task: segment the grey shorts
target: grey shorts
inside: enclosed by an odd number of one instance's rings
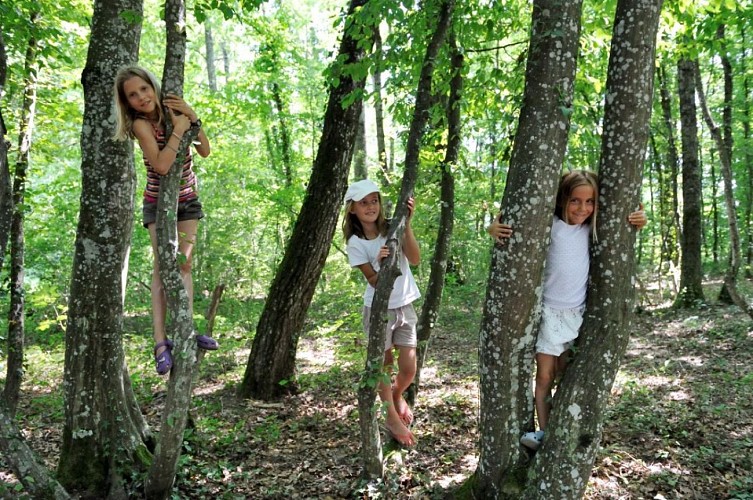
[[[177,221],[194,220],[198,220],[204,217],[205,215],[202,210],[202,205],[198,197],[182,202],[178,203]],[[142,211],[143,217],[143,225],[146,229],[151,224],[156,222],[157,208],[158,203],[145,200],[144,198]]]
[[[558,356],[571,348],[579,333],[579,329],[583,320],[584,306],[571,309],[555,309],[542,304],[541,321],[536,346],[536,353],[549,354],[547,355]]]
[[[399,308],[393,309],[388,309],[388,320],[386,328],[385,343],[385,352],[394,346],[401,347],[417,347],[417,336],[416,327],[418,319],[412,303]],[[369,332],[371,308],[365,306],[363,309],[363,326],[367,339]]]

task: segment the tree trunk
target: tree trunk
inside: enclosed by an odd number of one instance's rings
[[[34,499],[50,499],[61,500],[71,498],[63,487],[55,480],[44,466],[37,463],[34,452],[28,447],[5,407],[0,403],[0,447],[7,463],[23,486],[26,493],[30,494]]]
[[[382,94],[382,73],[383,60],[382,41],[380,32],[377,27],[374,31],[374,64],[372,72],[372,77],[375,97],[374,102],[376,126],[377,150],[382,186],[389,186],[391,183],[389,166],[387,160],[384,124],[384,118]]]
[[[628,344],[634,296],[634,248],[636,231],[627,223],[626,215],[639,207],[642,174],[652,106],[656,38],[662,0],[619,0],[616,9],[607,80],[604,125],[599,173],[599,216],[597,220],[598,243],[594,244],[591,266],[591,280],[584,322],[578,342],[578,353],[567,371],[555,396],[547,433],[557,439],[546,439],[535,456],[524,498],[582,498],[589,480],[601,437],[604,416],[614,379]]]
[[[398,204],[387,235],[387,245],[390,249],[390,255],[383,260],[378,277],[377,285],[371,308],[366,365],[358,392],[359,421],[361,433],[361,450],[365,477],[380,478],[383,474],[382,452],[377,417],[379,406],[374,404],[377,394],[377,384],[372,384],[382,375],[384,354],[385,330],[387,322],[387,307],[394,283],[399,273],[399,250],[407,219],[407,202],[413,193],[418,172],[420,148],[431,105],[431,88],[436,58],[450,28],[455,4],[455,0],[439,0],[435,3],[427,5],[429,19],[436,18],[436,27],[427,46],[417,87],[414,112],[407,139],[405,167]]]
[[[292,173],[290,137],[287,122],[287,109],[284,103],[279,83],[273,80],[272,87],[273,99],[276,107],[280,133],[280,142],[285,181],[287,187],[292,186]],[[277,78],[277,54],[274,54],[273,59],[275,62],[275,69],[273,78]]]
[[[753,307],[740,294],[737,289],[737,277],[740,266],[740,240],[733,188],[734,184],[731,163],[731,149],[732,145],[731,136],[726,140],[710,113],[703,88],[697,60],[693,64],[696,91],[703,115],[718,150],[724,187],[725,203],[729,227],[730,249],[730,263],[724,278],[724,287],[734,304],[753,318]],[[730,105],[732,94],[732,83],[731,66],[728,60],[723,64],[725,76],[725,106]],[[723,61],[728,58],[722,56]]]
[[[524,477],[515,477],[515,470],[521,470],[526,460],[518,441],[522,432],[533,426],[533,402],[530,388],[536,327],[539,315],[540,286],[559,176],[567,144],[580,31],[582,1],[535,0],[533,7],[524,97],[501,206],[505,221],[516,229],[506,245],[495,245],[492,255],[479,340],[480,384],[480,454],[478,467],[469,484],[476,498],[498,498],[506,494],[514,497],[520,490]]]
[[[11,418],[15,417],[23,377],[25,296],[24,282],[25,266],[24,229],[25,198],[26,178],[29,166],[29,157],[31,146],[36,99],[37,81],[36,63],[37,41],[32,33],[29,39],[25,56],[24,75],[24,96],[19,125],[18,157],[15,167],[13,187],[13,206],[10,241],[11,248],[10,291],[10,307],[8,315],[7,368],[3,399],[7,407],[8,413]],[[32,26],[36,24],[38,13],[32,13],[30,20]]]
[[[8,162],[8,155],[9,143],[6,139],[7,130],[6,129],[1,107],[0,108],[0,270],[2,270],[9,238],[13,207],[12,200],[12,184]],[[0,31],[0,95],[2,95],[4,90],[7,71],[7,58],[3,36]]]
[[[677,232],[680,227],[680,223],[678,203],[678,168],[679,162],[675,136],[675,123],[672,112],[671,99],[664,66],[660,65],[657,72],[660,90],[661,104],[664,125],[667,138],[667,159],[669,170],[666,175],[660,175],[659,180],[662,187],[662,204],[668,199],[668,210],[662,210],[660,214],[663,240],[662,245],[662,262],[672,262],[675,266],[678,262],[678,249]],[[669,183],[669,189],[666,188]]]
[[[432,258],[430,275],[417,327],[417,367],[414,381],[407,392],[406,401],[412,406],[415,402],[416,395],[420,386],[421,371],[425,361],[432,332],[438,316],[444,287],[448,261],[450,257],[450,248],[454,223],[455,194],[454,177],[451,170],[458,160],[461,143],[461,97],[463,85],[462,67],[464,58],[457,48],[454,35],[452,32],[448,41],[451,51],[452,72],[450,84],[450,95],[446,110],[446,115],[448,130],[448,143],[444,161],[439,165],[441,172],[439,229]]]
[[[126,497],[124,485],[149,460],[145,441],[151,437],[134,397],[126,369],[122,343],[124,285],[124,268],[127,264],[133,221],[133,204],[136,180],[132,142],[113,141],[114,124],[112,102],[112,86],[117,69],[137,59],[140,27],[120,18],[120,12],[131,11],[140,16],[142,11],[141,0],[95,1],[91,35],[86,65],[82,75],[85,100],[84,121],[81,134],[82,180],[81,206],[76,238],[67,324],[64,380],[65,398],[65,422],[58,477],[62,484],[95,497],[122,498]]]
[[[694,89],[694,67],[692,62],[682,58],[678,63],[678,91],[680,103],[682,158],[683,227],[681,242],[681,275],[679,292],[673,304],[677,307],[696,307],[704,301],[702,286],[701,231],[702,201],[701,173],[698,158],[698,138]]]
[[[192,124],[181,139],[176,158],[167,175],[160,180],[156,225],[158,246],[159,274],[166,294],[169,321],[166,327],[168,337],[174,340],[173,356],[174,362],[170,375],[165,406],[162,416],[159,439],[145,484],[146,498],[161,499],[169,498],[177,470],[190,405],[194,371],[197,364],[197,350],[192,312],[189,306],[189,298],[178,265],[178,245],[177,218],[178,196],[185,152],[198,135],[200,127]],[[186,45],[185,20],[185,5],[183,0],[166,0],[165,5],[166,35],[166,53],[162,86],[164,93],[183,95],[185,53]],[[165,136],[169,137],[172,130],[172,123],[165,123]]]
[[[297,389],[293,380],[297,345],[301,329],[330,247],[347,185],[358,118],[362,105],[360,99],[343,108],[343,100],[355,91],[363,89],[364,79],[356,80],[343,74],[337,87],[331,88],[320,142],[305,198],[282,262],[276,274],[258,324],[247,366],[239,392],[240,396],[269,400]],[[357,64],[363,59],[365,48],[361,46],[353,30],[348,29],[343,36],[339,53],[346,59],[346,64]],[[352,17],[355,10],[364,6],[367,0],[351,0],[347,15]],[[356,22],[354,28],[362,27]]]
[[[214,40],[210,17],[207,17],[204,22],[205,34],[205,46],[208,83],[211,92],[217,92],[217,85],[215,61]]]
[[[365,114],[363,106],[359,115],[355,140],[353,160],[352,159],[353,171],[353,179],[356,181],[368,178],[366,143],[366,137]]]

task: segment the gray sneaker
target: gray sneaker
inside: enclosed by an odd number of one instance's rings
[[[520,441],[521,444],[532,450],[537,450],[541,444],[544,434],[543,430],[532,432],[528,432],[523,435]]]

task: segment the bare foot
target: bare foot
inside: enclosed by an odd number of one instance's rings
[[[395,422],[390,422],[388,419],[385,423],[385,426],[390,436],[402,446],[411,447],[416,444],[416,438],[406,426],[399,420]]]
[[[413,415],[411,410],[409,406],[401,394],[395,394],[395,386],[393,386],[393,403],[395,407],[396,411],[404,425],[410,425],[413,421]]]

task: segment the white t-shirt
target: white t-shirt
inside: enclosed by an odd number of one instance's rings
[[[418,299],[421,295],[411,271],[408,260],[404,253],[400,252],[399,262],[401,275],[396,278],[387,308],[393,309],[407,305]],[[386,237],[380,236],[372,240],[362,239],[355,235],[350,237],[347,243],[347,253],[350,266],[355,267],[369,262],[377,273],[381,267],[378,258],[380,248],[386,244]],[[374,298],[375,288],[368,283],[364,295],[364,305],[370,307]]]
[[[554,309],[568,309],[580,307],[585,303],[590,261],[589,246],[591,228],[588,224],[569,225],[555,215],[552,226],[551,241],[544,270],[543,303]]]

